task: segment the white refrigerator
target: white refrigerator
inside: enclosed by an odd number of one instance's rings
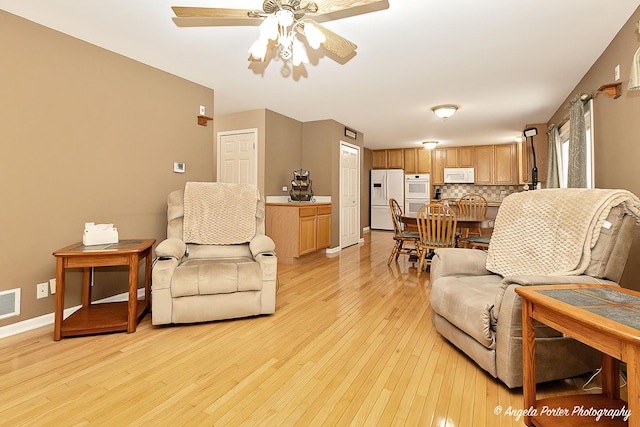
[[[371,170],[371,220],[370,229],[393,230],[393,224],[390,211],[389,202],[389,198],[394,198],[402,206],[404,199],[404,171],[401,169]]]

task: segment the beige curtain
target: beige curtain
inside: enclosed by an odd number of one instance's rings
[[[548,168],[547,173],[546,188],[560,188],[560,155],[561,153],[559,132],[556,126],[552,124],[548,130]]]
[[[584,106],[580,95],[578,95],[569,103],[570,115],[570,131],[567,182],[567,188],[587,188],[587,175],[586,173],[587,163],[586,130],[584,116]]]

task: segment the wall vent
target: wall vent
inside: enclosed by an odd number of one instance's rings
[[[20,288],[4,291],[0,291],[0,319],[1,319],[13,316],[18,316],[20,313]]]

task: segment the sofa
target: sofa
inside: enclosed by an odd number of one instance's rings
[[[522,386],[522,354],[521,343],[522,301],[513,289],[519,286],[532,286],[544,284],[618,284],[627,260],[635,226],[640,219],[640,201],[632,194],[622,190],[559,189],[523,192],[506,197],[498,211],[488,251],[456,248],[435,250],[430,276],[431,286],[430,297],[434,328],[447,340],[471,358],[483,369],[510,388]],[[598,352],[536,321],[536,382],[542,382],[573,377],[597,369],[602,359]]]
[[[156,325],[200,322],[236,318],[275,313],[276,300],[277,262],[274,241],[265,235],[264,212],[264,202],[255,186],[235,184],[207,183],[194,183],[188,182],[184,189],[171,192],[167,198],[168,210],[167,238],[156,247],[156,261],[152,270],[152,323]]]

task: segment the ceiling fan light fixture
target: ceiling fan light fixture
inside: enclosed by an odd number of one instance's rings
[[[423,143],[423,147],[428,150],[432,150],[436,148],[438,143],[438,141],[424,141]]]
[[[459,106],[452,104],[446,104],[442,105],[439,105],[432,108],[432,110],[436,116],[440,118],[445,119],[449,118],[455,114],[459,108]]]
[[[294,66],[298,66],[304,63],[308,63],[309,59],[307,55],[306,49],[304,45],[301,41],[296,38],[294,38],[292,42],[292,62]]]
[[[248,53],[256,60],[264,61],[266,54],[268,46],[268,39],[261,37],[254,42],[250,48]]]
[[[272,40],[276,40],[279,34],[278,19],[273,15],[268,15],[264,20],[259,26],[260,32],[260,37]]]
[[[304,24],[304,33],[311,48],[318,49],[326,40],[326,36],[317,28],[311,24]]]

